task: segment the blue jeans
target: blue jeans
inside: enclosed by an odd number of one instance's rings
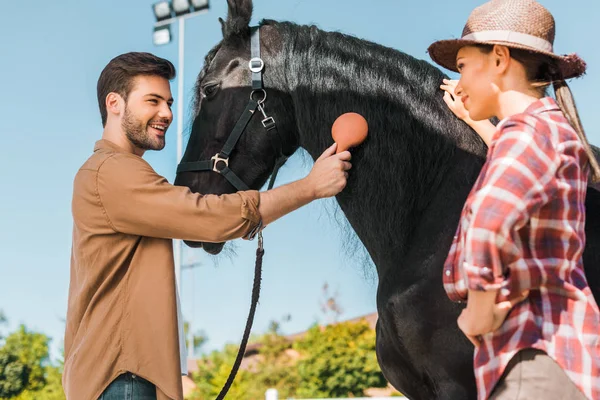
[[[106,389],[98,400],[156,400],[156,388],[152,383],[140,377],[130,373],[125,373],[116,378]]]

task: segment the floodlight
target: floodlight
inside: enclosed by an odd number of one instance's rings
[[[185,14],[190,13],[190,5],[189,0],[172,0],[172,7],[177,17],[178,16]]]
[[[154,4],[153,5],[153,10],[157,21],[161,21],[166,19],[171,18],[171,7],[168,1],[161,1]]]
[[[206,9],[209,7],[209,1],[207,0],[191,0],[192,5],[195,11]]]
[[[154,29],[153,38],[153,43],[156,45],[163,45],[168,44],[171,40],[171,38],[170,25],[164,25],[162,26],[157,27]]]

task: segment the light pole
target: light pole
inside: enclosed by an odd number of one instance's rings
[[[188,321],[188,339],[190,344],[188,348],[188,358],[193,358],[195,350],[194,342],[193,323],[193,316],[195,315],[195,311],[194,292],[195,294],[194,286],[195,278],[193,272],[194,268],[202,266],[201,262],[194,262],[189,264],[185,264],[181,266],[181,270],[190,269],[192,272],[191,284],[192,286],[190,291],[191,295],[191,316]]]
[[[156,20],[154,27],[153,41],[155,45],[161,45],[168,44],[171,40],[170,24],[177,21],[179,26],[178,43],[178,67],[177,80],[178,84],[177,103],[177,165],[181,161],[183,149],[183,125],[184,111],[183,107],[184,99],[184,48],[185,26],[185,19],[190,18],[208,12],[209,6],[209,0],[174,0],[170,1],[160,1],[152,5]],[[176,281],[178,288],[181,288],[180,284],[182,249],[182,241],[177,238],[174,242],[174,257]]]

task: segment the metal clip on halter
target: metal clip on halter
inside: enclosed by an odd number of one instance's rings
[[[264,118],[261,122],[266,129],[269,130],[275,127],[275,122],[273,118],[266,115],[265,111],[262,105],[262,103],[258,103],[258,108],[262,114]],[[265,97],[266,99],[266,95],[265,93]]]
[[[219,173],[226,167],[228,167],[228,165],[229,157],[225,158],[221,158],[220,153],[218,153],[210,159],[213,161],[213,171]],[[223,162],[226,166],[220,169],[217,166],[219,162]]]

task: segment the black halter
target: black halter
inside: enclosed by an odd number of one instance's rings
[[[251,27],[251,58],[249,62],[249,68],[252,73],[252,90],[249,101],[244,111],[236,123],[222,150],[208,160],[189,162],[183,162],[178,165],[177,173],[191,171],[213,171],[221,174],[239,191],[249,190],[248,186],[229,168],[229,158],[237,143],[257,109],[263,114],[262,124],[270,138],[271,143],[277,155],[277,160],[269,184],[269,190],[273,187],[276,176],[280,168],[287,160],[290,154],[284,153],[283,141],[279,134],[276,124],[273,118],[266,115],[264,108],[264,104],[267,94],[263,86],[262,73],[264,69],[264,62],[260,56],[260,47],[259,26]],[[200,127],[194,120],[192,134]],[[263,96],[255,100],[255,95]]]
[[[284,142],[280,136],[273,118],[266,115],[263,105],[267,96],[262,80],[262,72],[264,68],[264,63],[260,56],[259,27],[251,27],[251,56],[249,67],[252,73],[252,90],[248,104],[246,108],[236,123],[222,150],[209,160],[190,162],[183,162],[178,165],[177,173],[189,171],[213,171],[221,174],[239,191],[250,189],[229,167],[229,158],[234,148],[257,109],[261,112],[264,118],[262,122],[277,156],[275,165],[268,188],[272,188],[279,170],[294,150],[290,146],[284,150]],[[264,252],[261,230],[258,234],[258,244],[251,304],[241,344],[232,369],[224,386],[218,395],[217,400],[224,399],[235,378],[241,364],[249,338],[259,297],[262,272],[262,263]],[[199,121],[197,117],[193,125],[192,134],[199,129]],[[258,93],[263,97],[257,100],[253,97]]]

